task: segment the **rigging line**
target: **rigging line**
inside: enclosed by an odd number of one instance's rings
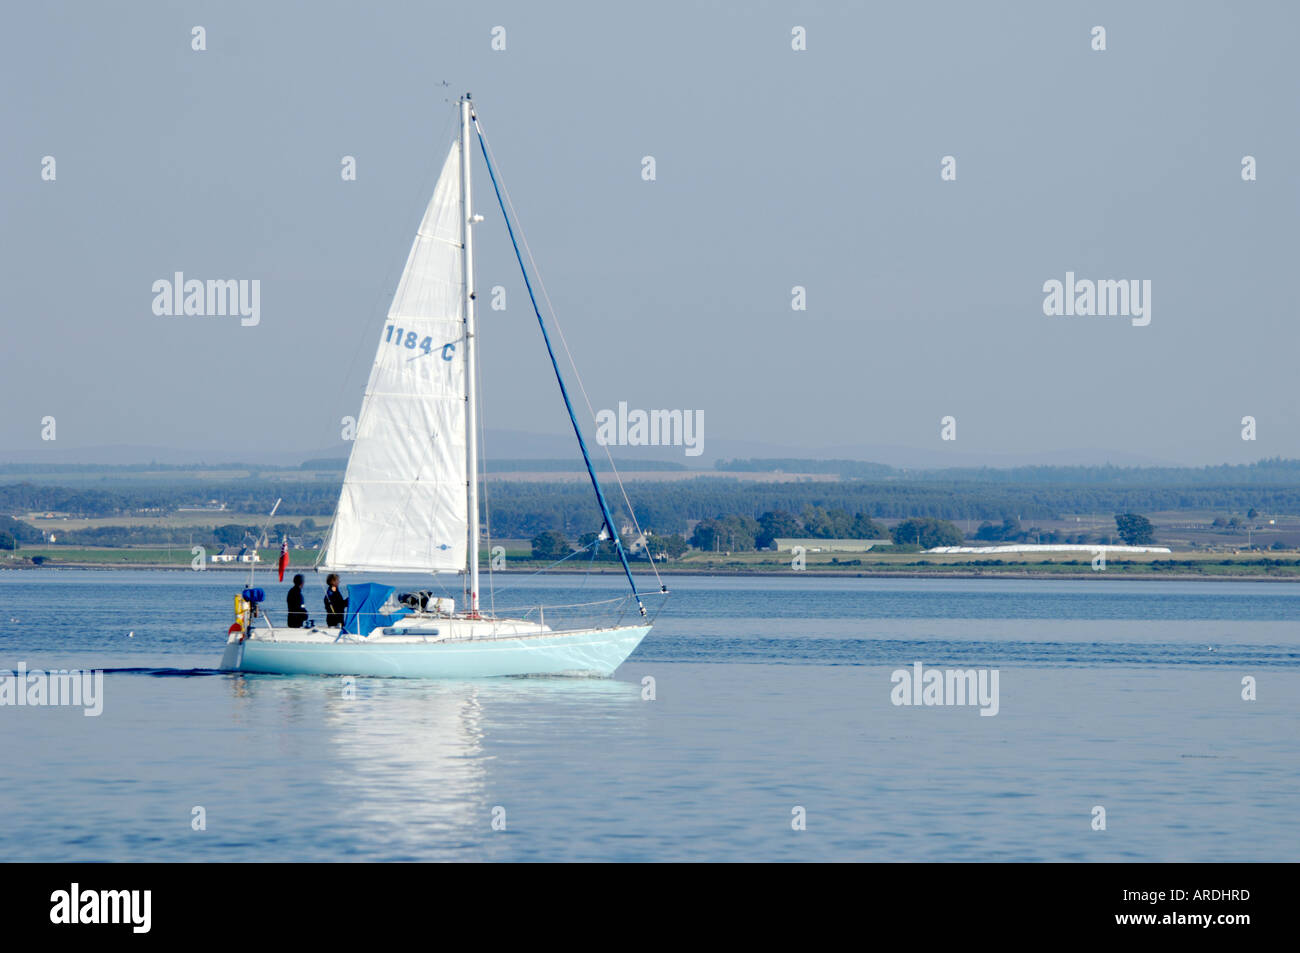
[[[568,346],[567,341],[536,262],[521,225],[519,237],[532,268],[552,319],[592,420],[596,423],[596,414],[575,361]],[[638,536],[644,536],[643,532],[620,475],[608,446],[601,444]],[[490,154],[489,165],[494,164],[495,156],[476,117],[475,119],[476,128],[486,159]],[[518,222],[518,216],[509,195],[508,189],[503,186],[498,189],[499,202],[504,191],[505,205],[509,207],[510,215]],[[653,573],[662,592],[665,588],[654,559],[650,557],[649,562]],[[531,286],[529,292],[531,297]]]
[[[629,593],[601,600],[592,600],[588,602],[544,604],[542,608],[551,609],[584,608],[589,606],[608,605],[626,602],[633,597]],[[159,620],[165,622],[175,619],[175,609],[157,610],[142,610],[132,613],[133,618],[139,617]],[[284,609],[277,607],[268,608],[269,603],[263,602],[259,604],[258,618],[273,618],[277,615],[283,615]],[[208,606],[202,610],[211,615],[212,620],[229,618],[228,610],[213,610]],[[526,604],[504,607],[503,612],[515,612],[537,607],[538,603],[531,602]],[[243,568],[227,570],[212,570],[218,572],[243,573]],[[434,616],[437,612],[427,610],[420,610],[420,614]],[[269,564],[257,564],[260,569],[274,568]],[[395,593],[399,592],[405,587],[393,586]],[[427,590],[413,589],[408,595]],[[263,585],[278,585],[278,583],[267,583]],[[288,628],[285,626],[276,626],[276,628]],[[316,628],[326,628],[319,624]],[[658,594],[648,593],[652,597]],[[507,619],[495,621],[512,621]]]
[[[539,575],[584,552],[589,548],[598,545],[599,539],[585,547],[571,551],[569,555],[563,557],[521,578],[526,579]],[[518,588],[517,584],[507,587],[502,590],[503,594]]]
[[[489,559],[488,566],[489,601],[489,611],[495,618],[496,612],[492,549],[492,537],[490,525],[490,504],[488,496],[488,482],[486,477],[485,424],[481,397],[482,389],[482,378],[480,354],[481,348],[475,346],[473,353],[475,364],[475,377],[479,392],[478,408],[479,442],[478,465],[482,477],[483,521],[487,539]],[[482,332],[477,332],[476,337],[480,336]]]
[[[623,546],[593,466],[553,349],[546,326],[532,289],[519,247],[515,239],[513,228],[498,186],[496,176],[481,132],[477,127],[477,118],[470,114],[474,120],[480,144],[521,270],[553,367],[557,380],[595,492],[608,528],[633,593],[636,597],[640,614],[644,617],[647,613],[638,593]]]
[[[568,345],[564,333],[525,235],[521,226],[519,236],[532,268],[567,357],[593,422],[597,422],[595,411]],[[608,446],[601,444],[638,536],[644,535],[620,474]],[[510,213],[518,222],[518,216],[509,195],[508,189],[502,186],[500,192],[504,192],[506,205],[510,208]],[[486,153],[495,157],[481,128],[476,128]],[[651,569],[662,591],[664,585],[654,560],[650,558]]]
[[[600,540],[598,534],[596,539],[592,546],[592,554],[584,573],[582,584],[582,588],[585,588],[588,583],[591,570],[594,565],[595,560],[598,553]]]

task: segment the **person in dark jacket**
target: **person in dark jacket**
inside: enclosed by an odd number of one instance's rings
[[[287,621],[288,627],[293,628],[305,627],[308,619],[308,615],[305,609],[305,601],[303,586],[305,581],[303,575],[299,574],[292,579],[294,584],[287,596],[287,606],[288,610]]]
[[[339,586],[340,579],[337,574],[332,573],[327,576],[326,583],[326,594],[324,600],[326,612],[326,627],[342,626],[349,599],[341,593]]]

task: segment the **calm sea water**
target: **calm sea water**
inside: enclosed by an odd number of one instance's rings
[[[235,676],[214,672],[241,578],[228,573],[42,571],[0,572],[0,668],[105,668],[104,713],[92,719],[71,708],[1,707],[0,860],[62,860],[1294,860],[1300,852],[1300,586],[1260,583],[710,578],[670,579],[674,593],[651,635],[613,679],[510,679],[458,682],[359,679],[350,698],[341,679]],[[974,707],[916,707],[891,704],[892,671],[923,665],[999,670],[999,713],[983,718]],[[620,594],[616,578],[525,580],[506,577],[501,602],[574,602]],[[1106,808],[1106,830],[1092,830],[1094,806]],[[1257,700],[1241,698],[1246,675],[1256,680]],[[261,579],[277,606],[286,588]],[[654,678],[655,700],[642,699],[646,676]],[[806,830],[792,829],[795,808],[806,814]],[[200,807],[207,829],[192,829]]]

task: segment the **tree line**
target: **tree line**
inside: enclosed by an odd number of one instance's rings
[[[824,513],[869,514],[872,520],[920,518],[991,523],[1059,519],[1067,515],[1189,510],[1244,513],[1252,508],[1273,513],[1300,513],[1300,478],[1290,485],[1272,484],[1141,486],[922,480],[767,483],[723,476],[677,481],[627,483],[626,489],[641,524],[664,536],[686,533],[694,523],[729,514],[757,521],[765,514],[799,514],[800,534],[816,537],[823,532],[817,519],[804,521],[801,516],[811,507]],[[199,501],[218,499],[237,513],[267,513],[277,498],[284,498],[279,512],[316,518],[332,516],[340,488],[338,481],[300,482],[245,478],[237,480],[177,484],[121,485],[110,488],[72,487],[25,482],[0,485],[0,513],[57,512],[88,518],[167,515]],[[543,531],[556,531],[573,540],[603,525],[589,487],[579,482],[517,482],[489,480],[485,498],[491,504],[486,516],[494,537],[530,539]],[[632,522],[619,494],[609,494],[617,526]],[[834,533],[860,537],[871,534],[837,526]],[[726,532],[750,533],[752,526],[727,526]]]

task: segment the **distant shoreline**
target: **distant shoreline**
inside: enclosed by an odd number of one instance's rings
[[[1029,567],[1017,569],[923,569],[908,567],[895,570],[870,570],[857,567],[841,570],[808,569],[799,571],[773,568],[659,568],[661,577],[723,577],[935,579],[1049,580],[1115,580],[1150,581],[1154,580],[1300,583],[1300,574],[1280,575],[1211,572],[1203,573],[1182,573],[1134,568],[1120,568],[1098,571],[1054,571]],[[47,569],[67,569],[97,571],[147,571],[245,573],[248,566],[216,565],[199,570],[184,566],[150,563],[60,562],[38,566],[32,564],[4,566],[0,569],[19,571]],[[545,571],[552,575],[598,575],[623,576],[622,569],[617,567],[585,568],[554,567]],[[525,576],[539,574],[539,569],[531,568],[494,570],[495,574],[506,576]],[[263,564],[256,569],[259,576],[275,572],[275,566]],[[289,571],[318,574],[313,567],[291,567]]]

